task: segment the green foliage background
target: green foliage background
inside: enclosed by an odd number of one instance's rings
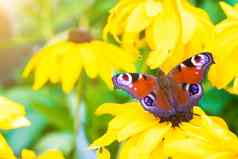
[[[22,66],[14,75],[14,83],[9,86],[1,84],[0,94],[6,96],[25,105],[28,116],[32,123],[31,127],[8,131],[4,133],[9,143],[14,150],[16,154],[19,154],[23,148],[29,148],[41,152],[52,147],[56,147],[62,150],[67,158],[91,159],[95,158],[95,153],[86,149],[87,144],[91,142],[105,132],[107,123],[111,117],[108,116],[98,117],[94,115],[96,108],[101,104],[108,102],[115,102],[122,103],[131,100],[125,93],[117,91],[112,91],[108,89],[104,82],[99,79],[89,79],[83,73],[78,85],[74,91],[69,94],[64,94],[59,86],[53,85],[48,85],[38,91],[32,91],[31,87],[32,83],[32,79],[28,80],[23,80],[19,74],[23,68]],[[21,31],[11,40],[1,45],[3,47],[15,47],[28,45],[33,46],[41,46],[51,38],[54,37],[62,32],[79,26],[87,28],[92,33],[95,38],[100,39],[101,31],[108,15],[108,11],[116,2],[116,0],[93,0],[89,1],[83,0],[58,0],[54,1],[44,0],[35,0],[32,6],[22,6],[19,10],[24,18]],[[238,134],[238,96],[232,95],[222,90],[213,89],[207,80],[204,84],[205,92],[200,104],[207,113],[213,115],[217,115],[225,119],[232,131]],[[193,4],[206,10],[215,24],[226,17],[218,4],[219,0],[190,0]],[[118,146],[116,142],[110,148],[113,157],[115,158]],[[238,0],[225,0],[231,4],[236,4]],[[141,70],[141,60],[138,63],[138,70]],[[141,51],[145,54],[146,54],[146,48]],[[28,59],[22,63],[26,64]]]

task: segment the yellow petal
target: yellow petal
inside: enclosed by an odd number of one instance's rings
[[[211,120],[220,126],[225,129],[229,129],[227,124],[226,123],[222,118],[213,116],[209,118],[211,119]]]
[[[109,145],[114,141],[116,140],[116,131],[111,130],[107,130],[107,132],[102,136],[94,141],[89,147],[91,149],[97,149],[101,147],[104,147]]]
[[[146,5],[145,3],[146,12],[149,17],[155,16],[161,12],[163,8],[162,9],[162,5],[161,2],[152,0],[153,1],[147,1]]]
[[[139,103],[137,102],[132,102],[124,104],[108,103],[102,104],[101,107],[100,105],[96,111],[96,113],[97,115],[110,114],[114,116],[121,114],[124,112],[131,111],[129,112],[134,111],[139,111],[143,110]]]
[[[238,19],[238,11],[236,10],[231,6],[225,2],[221,2],[223,1],[219,2],[219,3],[221,6],[227,17],[230,18]]]
[[[163,149],[164,145],[162,141],[161,143],[157,145],[157,146],[151,154],[150,159],[162,159],[169,158],[169,156],[167,156],[164,152],[164,147]]]
[[[0,97],[0,128],[3,129],[12,129],[21,127],[25,127],[30,125],[30,123],[25,117],[25,113],[24,106],[23,106],[20,104],[14,102],[4,97]]]
[[[181,40],[181,23],[178,12],[177,8],[174,3],[170,0],[166,0],[164,1],[165,9],[154,19],[154,23],[147,29],[146,35],[147,39],[147,43],[151,45],[149,46],[156,51],[152,53],[151,53],[148,58],[146,62],[152,69],[157,67],[170,55],[180,42]]]
[[[183,0],[177,2],[181,4],[179,5],[182,22],[183,27],[182,34],[183,41],[188,43],[183,43],[179,45],[177,45],[176,49],[173,49],[176,51],[173,51],[171,56],[167,58],[163,65],[161,66],[162,70],[166,72],[167,73],[174,67],[181,62],[189,57],[190,57],[199,52],[207,51],[214,52],[215,34],[215,28],[208,16],[206,12],[198,8],[192,6],[188,1]],[[196,22],[189,24],[188,25],[186,20],[193,17],[193,18]]]
[[[21,154],[21,159],[36,159],[37,158],[36,154],[32,151],[30,150],[24,149]]]
[[[153,1],[149,1],[147,2],[138,4],[128,17],[126,28],[125,27],[125,32],[134,32],[138,33],[145,29],[151,23],[153,16],[156,16],[161,10],[161,4],[158,2]]]
[[[100,41],[94,41],[90,43],[90,46],[95,53],[97,52],[99,56],[96,57],[100,57],[104,63],[107,62],[107,63],[112,65],[114,69],[120,70],[118,69],[120,69],[124,70],[128,72],[134,72],[135,70],[135,68],[134,63],[137,57],[131,54],[131,52],[128,52],[128,50],[123,49],[114,45],[104,42]],[[103,53],[100,51],[103,50]]]
[[[33,87],[34,90],[38,90],[40,88],[48,81],[49,77],[49,60],[45,57],[41,59],[41,60],[38,64],[36,68],[35,75],[35,81]]]
[[[142,4],[138,4],[136,8],[134,9],[133,10],[129,16],[128,19],[126,27],[125,32],[135,32],[139,33],[141,31],[146,27],[149,25],[150,21],[149,17],[147,16],[144,3],[140,3]]]
[[[107,149],[103,148],[99,148],[99,150],[97,150],[96,157],[98,159],[110,159],[110,153]]]
[[[180,0],[176,0],[177,5],[179,10],[180,16],[181,14],[182,26],[182,31],[183,29],[182,35],[183,33],[182,38],[183,44],[185,44],[190,40],[194,33],[196,28],[196,19],[190,11],[188,7],[191,6],[186,2],[188,1]]]
[[[42,53],[35,53],[37,54],[33,55],[32,59],[29,61],[25,69],[24,68],[23,76],[24,78],[28,77],[30,73],[31,73],[38,63],[41,58],[44,54]]]
[[[238,3],[237,2],[234,6],[234,8],[238,13]]]
[[[76,45],[75,48],[72,48],[72,52],[66,53],[64,57],[63,56],[62,65],[62,71],[61,75],[62,81],[62,86],[64,91],[67,92],[71,91],[79,77],[81,72],[82,67],[80,54],[78,53]],[[77,50],[75,51],[74,49],[75,49]]]
[[[2,135],[0,133],[0,158],[3,159],[16,159],[16,158],[13,153],[13,152],[9,146],[8,145],[6,141]]]
[[[50,150],[49,150],[41,154],[38,158],[39,159],[64,159],[64,158],[63,154],[59,151],[54,149]]]
[[[130,155],[129,157],[130,152],[136,144],[138,139],[139,139],[139,135],[136,135],[130,138],[122,144],[120,150],[119,149],[119,154],[118,158],[121,159],[130,159]]]
[[[216,46],[214,56],[215,54],[216,65],[212,66],[209,72],[208,77],[212,84],[218,88],[226,88],[229,83],[233,80],[234,80],[238,73],[238,65],[236,61],[238,55],[234,53],[238,50],[238,43],[236,39],[238,38],[238,33],[237,35],[238,27],[238,21],[236,20],[227,19],[217,25],[216,28],[217,35],[216,36],[216,43],[220,44]],[[221,74],[225,75],[220,77],[222,78],[216,78],[217,74]],[[223,66],[225,65],[226,67]]]
[[[47,57],[49,58],[53,58],[50,61],[48,68],[49,66],[50,70],[50,72],[48,69],[49,73],[49,80],[53,83],[61,82],[60,81],[60,76],[61,64],[60,66],[62,59],[62,57],[61,56],[57,56],[55,53],[53,56]]]
[[[176,140],[168,142],[165,142],[165,153],[173,158],[188,158],[199,159],[204,158],[208,155],[214,152],[212,150],[212,145],[206,144],[203,142],[198,140],[190,139],[185,139],[183,140]]]
[[[236,135],[233,134],[224,124],[221,119],[213,118],[214,117],[211,118],[207,116],[204,114],[205,115],[201,115],[195,118],[189,123],[184,123],[183,125],[183,129],[187,131],[184,132],[186,133],[190,136],[192,136],[198,140],[201,141],[208,143],[211,142],[218,147],[222,147],[224,146],[228,149],[232,150],[233,151],[237,151],[237,146],[234,145],[238,145],[238,141]],[[189,127],[189,124],[193,124],[191,125]],[[227,143],[232,143],[232,145],[230,144]]]
[[[119,130],[123,128],[134,121],[138,121],[142,123],[152,122],[153,123],[154,121],[158,122],[159,120],[154,117],[151,113],[144,111],[139,110],[137,111],[133,111],[129,112],[129,111],[119,115],[112,119],[109,123],[109,129],[115,130]]]
[[[136,56],[138,55],[138,49],[136,47],[136,42],[139,41],[139,33],[135,32],[126,32],[123,34],[122,43],[122,47],[126,49],[126,50],[130,50],[131,53]]]
[[[140,136],[135,146],[134,146],[135,148],[130,152],[131,158],[138,159],[148,159],[150,155],[154,150],[159,143],[161,142],[164,137],[164,135],[168,132],[171,127],[171,125],[166,123],[164,123],[157,126],[155,126],[149,129],[140,135]]]
[[[148,58],[146,62],[149,66],[151,66],[152,69],[156,68],[156,67],[161,65],[161,64],[165,62],[166,59],[170,56],[169,52],[164,52],[161,50],[157,50],[155,51],[151,51],[148,56]]]
[[[226,88],[227,91],[234,94],[238,94],[238,77],[237,77],[234,79],[233,86],[229,87]]]
[[[113,69],[112,65],[108,63],[101,62],[100,65],[100,72],[99,74],[100,76],[108,86],[110,89],[113,89],[113,84],[111,79],[112,75]]]
[[[136,144],[137,141],[139,137],[139,135],[136,135],[130,138],[124,143],[122,145],[119,151],[119,157],[117,158],[122,159],[131,159],[129,155],[129,153],[133,148]]]
[[[106,25],[103,30],[103,39],[106,40],[107,38],[107,34],[110,32],[117,41],[120,42],[119,38],[116,36],[122,33],[124,29],[123,29],[126,24],[126,17],[130,14],[131,10],[133,10],[136,5],[136,4],[133,3],[121,2],[111,10],[111,13],[109,17]]]
[[[130,136],[134,136],[134,135],[146,130],[154,125],[159,121],[155,120],[149,120],[143,119],[143,116],[141,116],[141,119],[135,119],[129,123],[119,131],[118,132],[117,138],[119,142],[120,142],[130,137]]]
[[[115,70],[120,70],[120,69],[130,72],[135,70],[134,61],[136,58],[135,56],[131,55],[130,54],[130,53],[123,49],[114,45],[105,42],[97,41],[93,41],[88,46],[94,54],[99,54],[96,57],[97,63],[96,61],[97,66],[96,70],[98,70],[100,76],[106,83],[109,87],[109,88],[113,88],[112,79],[111,81],[112,73]],[[103,49],[103,53],[102,51]]]
[[[211,155],[206,157],[205,159],[233,159],[234,157],[234,159],[238,157],[238,155],[234,153],[230,152],[219,152],[215,153]]]
[[[54,44],[44,48],[43,49],[39,51],[39,55],[37,59],[36,57],[37,62],[35,74],[35,81],[33,87],[33,89],[37,90],[38,89],[42,87],[49,79],[52,71],[51,70],[50,65],[51,67],[52,60],[56,60],[52,57],[55,57],[63,55],[65,53],[70,52],[70,50],[72,47],[72,43],[70,43],[63,41],[61,41]]]
[[[83,64],[85,68],[85,70],[87,74],[90,78],[95,78],[98,74],[98,64],[97,59],[98,55],[98,51],[94,52],[93,51],[90,47],[90,44],[84,44],[83,46],[83,44],[79,46],[79,51],[81,58]],[[102,50],[100,49],[102,48],[98,49],[98,50]]]

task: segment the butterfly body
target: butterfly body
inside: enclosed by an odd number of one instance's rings
[[[158,77],[147,74],[133,73],[123,73],[115,75],[112,79],[115,87],[126,91],[133,97],[139,100],[144,109],[152,113],[156,116],[160,117],[160,122],[166,121],[170,121],[175,127],[182,121],[188,121],[192,119],[192,110],[193,106],[197,104],[202,95],[202,87],[201,83],[209,67],[213,63],[213,56],[209,53],[200,53],[184,61],[173,69],[166,75],[163,71],[159,69],[158,73]]]

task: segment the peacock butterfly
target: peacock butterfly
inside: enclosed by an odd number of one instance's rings
[[[204,78],[206,73],[210,66],[214,62],[212,54],[208,52],[203,52],[187,59],[178,65],[174,68],[166,75],[162,70],[158,69],[158,77],[147,74],[137,73],[121,73],[114,76],[112,78],[113,83],[115,87],[126,91],[133,97],[140,101],[145,110],[150,112],[159,117],[161,122],[166,121],[170,121],[173,126],[178,126],[180,122],[184,121],[188,121],[192,119],[193,115],[192,109],[194,105],[196,105],[201,97],[203,92],[203,89],[201,83]]]

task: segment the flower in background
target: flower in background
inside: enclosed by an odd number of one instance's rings
[[[132,50],[138,50],[138,44],[145,40],[151,51],[146,62],[151,68],[155,68],[161,66],[164,71],[168,72],[171,68],[184,59],[192,55],[201,51],[212,51],[214,33],[214,27],[205,11],[199,8],[194,7],[186,0],[178,0],[174,1],[170,0],[161,1],[151,0],[141,0],[137,1],[127,0],[122,0],[111,10],[109,18],[104,30],[104,39],[106,39],[109,33],[125,48]]]
[[[38,51],[32,58],[26,67],[23,73],[23,77],[28,77],[35,70],[35,81],[33,87],[36,90],[40,88],[49,81],[53,83],[57,83],[61,82],[64,92],[70,92],[79,78],[83,67],[89,77],[92,78],[99,76],[103,79],[110,88],[112,88],[112,83],[111,78],[113,70],[123,70],[131,72],[135,70],[134,64],[135,56],[120,48],[112,44],[96,40],[89,42],[88,37],[84,36],[81,40],[74,37],[72,35],[70,40],[60,41],[56,42],[45,47]],[[85,40],[88,42],[82,42],[83,39]]]
[[[0,97],[0,129],[4,130],[8,130],[17,128],[26,127],[30,125],[30,121],[27,120],[25,116],[26,114],[24,108],[25,107],[20,104],[16,103],[4,97]],[[60,152],[56,150],[49,150],[38,157],[36,157],[35,153],[31,151],[27,150],[23,150],[22,153],[22,159],[54,159],[64,159],[63,154]],[[0,158],[3,159],[16,159],[16,157],[13,152],[2,135],[0,133]]]
[[[212,51],[214,34],[214,26],[205,11],[199,8],[194,7],[186,0],[175,0],[177,1],[169,0],[160,1],[154,0],[140,0],[136,1],[128,0],[121,0],[111,11],[106,25],[103,34],[104,39],[106,39],[109,33],[125,48],[132,50],[137,50],[141,41],[145,41],[151,50],[146,63],[152,68],[162,66],[162,69],[167,72],[178,63],[189,56],[201,51]]]
[[[174,159],[183,158],[198,158],[196,159],[205,158],[233,158],[238,157],[238,138],[231,132],[229,130],[225,122],[221,118],[208,116],[198,107],[194,107],[193,111],[195,115],[191,121],[182,123],[177,127],[172,127],[169,122],[158,123],[160,119],[154,116],[150,113],[143,110],[139,103],[133,103],[119,104],[109,103],[101,105],[96,112],[97,115],[110,114],[114,116],[114,117],[109,123],[107,132],[101,137],[93,142],[89,147],[93,149],[98,149],[98,153],[107,153],[105,147],[109,145],[116,140],[122,144],[119,154],[119,159],[153,159],[176,158]]]
[[[4,130],[8,130],[17,128],[29,126],[30,124],[30,122],[26,119],[25,115],[25,111],[23,106],[8,99],[4,97],[0,97],[0,129]],[[0,133],[0,158],[3,159],[16,159],[11,149],[8,145],[3,136]]]
[[[33,151],[29,150],[25,150],[27,149],[23,150],[21,155],[21,159],[64,159],[64,158],[63,154],[59,151],[54,149],[50,150],[48,150],[45,152],[41,154],[37,157],[35,153]]]
[[[223,21],[216,25],[216,38],[215,40],[217,45],[216,45],[214,53],[215,60],[216,64],[212,66],[209,72],[209,79],[213,85],[220,89],[223,88],[227,89],[229,92],[233,93],[238,94],[238,65],[237,61],[238,57],[237,51],[238,53],[238,3],[237,5],[233,7],[229,5],[224,2],[220,2],[220,4],[227,16],[227,18]],[[219,78],[216,76],[220,74]]]

